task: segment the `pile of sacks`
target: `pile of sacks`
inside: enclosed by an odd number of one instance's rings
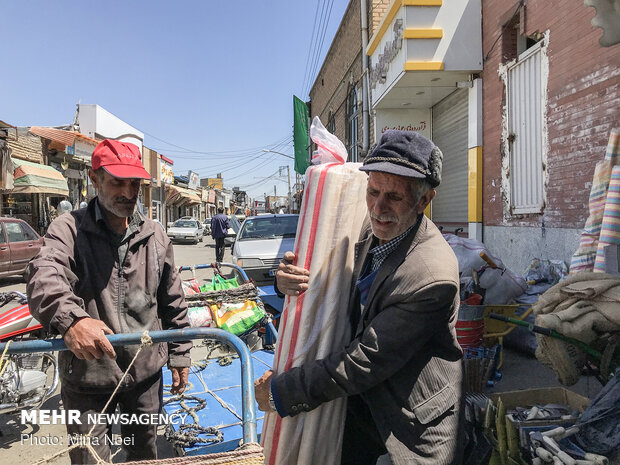
[[[603,273],[583,272],[572,276],[552,287],[540,297],[533,307],[536,325],[551,329],[589,345],[601,353],[613,355],[617,339],[620,334],[620,278]],[[573,345],[559,339],[537,334],[538,346],[536,355],[539,360],[552,368],[556,373],[560,382],[565,385],[575,384],[579,379],[583,367],[586,361],[586,353]],[[604,377],[609,368],[603,359],[600,368]]]

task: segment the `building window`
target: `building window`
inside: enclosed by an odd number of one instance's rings
[[[541,214],[545,204],[546,155],[547,135],[546,113],[548,64],[546,58],[545,41],[540,41],[519,54],[517,59],[504,66],[501,74],[505,83],[506,103],[503,116],[504,134],[504,151],[509,157],[509,169],[504,171],[505,186],[509,186],[510,214]]]
[[[333,112],[331,110],[329,113],[328,119],[328,123],[327,128],[330,133],[335,134],[336,125],[335,124],[335,116]]]
[[[347,137],[349,157],[349,161],[356,162],[358,161],[358,109],[357,90],[357,86],[350,87],[350,90],[347,99]]]

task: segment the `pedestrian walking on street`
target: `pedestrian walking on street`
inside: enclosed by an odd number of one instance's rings
[[[151,178],[142,165],[138,146],[113,140],[104,140],[94,149],[89,177],[98,194],[87,206],[61,215],[51,223],[39,254],[30,262],[27,292],[31,313],[48,331],[61,334],[69,350],[59,354],[59,369],[62,382],[61,393],[64,409],[81,411],[80,422],[67,422],[67,433],[76,443],[84,446],[71,449],[70,454],[72,464],[110,462],[111,423],[89,424],[88,416],[100,413],[121,381],[122,385],[105,413],[113,413],[118,405],[122,414],[140,416],[158,414],[162,406],[162,366],[167,363],[172,375],[171,393],[183,393],[189,374],[191,341],[144,346],[138,354],[138,346],[112,347],[105,335],[117,333],[189,328],[187,309],[179,275],[174,263],[172,244],[163,229],[136,209],[141,180]],[[120,426],[128,461],[157,459],[157,424],[131,422]],[[78,442],[80,437],[86,437],[93,425],[92,441]],[[91,445],[99,457],[93,457],[86,445]]]
[[[216,249],[216,261],[219,263],[223,261],[225,249],[224,239],[230,226],[228,217],[224,213],[224,209],[220,207],[217,214],[211,218],[211,233],[212,237],[215,241]]]

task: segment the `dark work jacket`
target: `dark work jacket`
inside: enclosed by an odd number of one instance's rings
[[[223,214],[217,214],[211,218],[211,234],[213,238],[222,238],[226,236],[227,232],[230,227],[229,220],[227,216]]]
[[[112,243],[109,232],[102,223],[95,221],[95,202],[91,201],[87,207],[58,217],[49,227],[39,254],[30,263],[27,290],[31,314],[49,331],[63,335],[77,319],[88,317],[101,320],[115,333],[123,333],[188,328],[187,305],[185,301],[179,274],[174,265],[172,244],[163,229],[153,221],[143,217],[137,232],[130,238],[124,262],[119,263],[117,246]],[[59,354],[59,370],[62,381],[78,391],[107,391],[115,388],[137,351],[138,345],[115,347],[117,359],[80,360],[68,350]],[[169,366],[180,367],[190,366],[191,341],[155,344],[143,348],[124,382],[124,389],[155,375],[168,360]]]

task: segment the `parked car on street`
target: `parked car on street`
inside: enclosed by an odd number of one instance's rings
[[[285,252],[293,250],[297,228],[298,214],[271,214],[250,217],[246,218],[237,235],[233,247],[233,262],[244,269],[247,275],[258,284],[271,284],[277,268]]]
[[[195,244],[203,241],[203,227],[201,222],[191,217],[182,217],[174,222],[172,226],[168,228],[167,234],[172,242],[191,242]]]
[[[38,253],[43,244],[43,239],[24,221],[20,219],[5,217],[0,218],[0,276],[19,275],[25,275],[29,261]]]

